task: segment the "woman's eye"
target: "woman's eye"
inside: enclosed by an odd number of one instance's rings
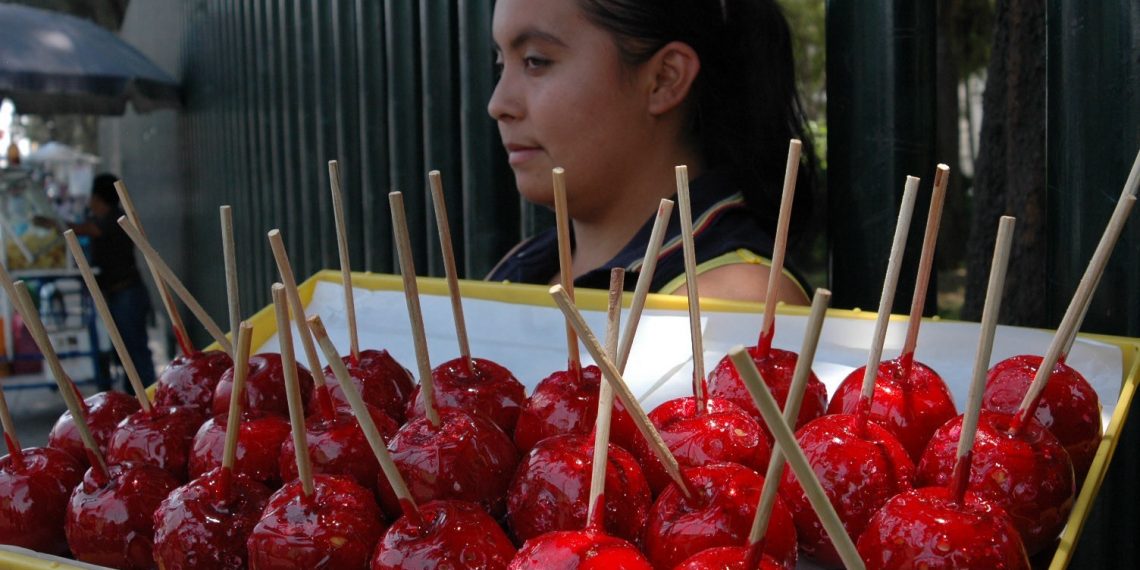
[[[535,56],[528,56],[523,58],[524,68],[529,71],[538,71],[550,65],[550,60]]]

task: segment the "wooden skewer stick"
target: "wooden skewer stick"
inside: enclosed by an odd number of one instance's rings
[[[290,325],[289,309],[284,285],[276,282],[271,288],[275,312],[281,357],[284,374],[292,437],[295,449],[295,459],[304,498],[313,497],[314,489],[312,468],[305,429],[305,419],[293,347],[292,331]]]
[[[132,358],[124,342],[97,281],[73,230],[64,231],[65,241],[87,287],[96,309],[102,320],[130,383],[144,413],[150,413],[152,408],[150,401]]]
[[[418,369],[420,374],[421,394],[424,400],[425,415],[433,427],[440,427],[440,417],[435,403],[434,386],[426,338],[415,270],[402,195],[400,192],[390,192],[389,198],[393,228],[402,275],[405,296],[411,327]]]
[[[907,330],[901,356],[912,362],[927,295],[930,277],[949,175],[949,167],[944,164],[937,165],[920,258],[918,271],[913,294]]]
[[[557,167],[552,170],[554,199],[555,203],[556,225],[560,273],[560,283],[570,299],[574,301],[574,279],[572,267],[572,255],[569,230],[569,217],[565,185],[564,169]],[[581,368],[578,342],[571,324],[567,323],[566,330],[568,357],[568,369],[577,375]]]
[[[587,526],[604,532],[604,491],[611,423],[615,397],[613,389],[608,382],[601,382],[594,434],[595,438],[587,518]],[[625,272],[623,268],[618,267],[611,270],[611,276],[608,303],[606,337],[606,350],[611,359],[616,359],[620,329],[620,321],[622,294],[624,288]]]
[[[121,216],[117,221],[147,259],[152,268],[158,272],[160,276],[197,318],[211,336],[225,352],[232,356],[233,352],[232,345],[220,328],[162,259],[160,255],[151,245],[147,239],[126,216]]]
[[[173,297],[159,272],[154,266],[149,258],[144,258],[153,281],[158,291],[168,317],[177,342],[184,355],[188,356],[196,352],[191,344],[189,335],[181,315],[178,310]],[[114,183],[118,195],[125,214],[134,226],[139,229],[141,235],[145,235],[142,224],[129,193],[123,181],[119,180]]]
[[[472,377],[476,374],[472,358],[466,328],[455,258],[441,177],[439,170],[432,170],[428,175],[442,254],[460,353]]]
[[[814,295],[802,345],[794,372],[783,412],[783,421],[789,425],[794,425],[798,416],[807,382],[811,374],[811,369],[830,298],[831,292],[825,289],[817,289]],[[767,469],[760,499],[749,537],[750,556],[756,563],[749,567],[757,567],[762,553],[761,549],[757,547],[763,542],[777,495],[778,485],[786,461],[779,444],[772,447],[771,457]]]
[[[1004,216],[1000,218],[980,328],[980,334],[966,410],[963,419],[955,464],[950,481],[950,486],[957,501],[961,502],[967,486],[971,464],[971,459],[986,380],[1002,299],[1015,222],[1014,217]]]
[[[675,167],[682,236],[683,248],[693,360],[693,373],[692,384],[697,414],[704,414],[707,410],[705,387],[705,376],[703,342],[700,313],[698,285],[696,273],[695,250],[692,225],[692,217],[687,166],[681,165]]]
[[[743,346],[738,346],[730,350],[729,354],[771,432],[775,438],[827,533],[831,539],[845,567],[849,569],[865,569],[864,565],[851,538],[845,529],[788,424],[782,417],[779,407],[757,369],[751,357]]]
[[[22,447],[17,435],[16,429],[3,390],[0,390],[0,427],[2,427],[4,434],[6,446],[10,456],[16,465],[23,465],[23,460]]]
[[[1028,419],[1034,415],[1042,392],[1060,356],[1061,350],[1078,327],[1078,319],[1084,312],[1091,299],[1094,288],[1105,268],[1117,241],[1130,213],[1136,202],[1136,196],[1128,195],[1123,198],[1115,209],[1109,222],[1059,326],[1037,370],[1035,377],[1018,409],[1011,426],[1015,433],[1019,433]]]
[[[1140,190],[1140,152],[1138,152],[1115,209],[1119,209],[1126,207],[1124,204],[1129,196],[1136,196],[1139,188]],[[1086,304],[1074,330],[1067,341],[1059,359],[1062,363],[1065,361],[1075,341],[1090,305]],[[1097,281],[1093,286],[1094,292],[1099,285],[1099,277]]]
[[[609,358],[573,302],[559,284],[550,288],[550,294],[585,345],[588,351],[602,371],[606,382],[609,383],[658,458],[671,478],[678,486],[686,498],[693,498],[689,483],[682,473],[677,461],[666,445],[629,388],[613,361]]]
[[[5,291],[11,290],[9,295],[17,309],[24,318],[24,322],[53,374],[58,387],[86,449],[96,480],[102,484],[108,480],[109,474],[107,463],[86,421],[85,412],[74,386],[64,370],[25,284],[21,280],[13,283],[7,280],[7,271],[3,275]]]
[[[236,343],[241,320],[239,289],[239,283],[237,271],[236,248],[233,228],[232,209],[230,205],[223,205],[219,209],[225,271],[228,311],[231,339]]]
[[[236,354],[234,360],[234,374],[228,411],[224,445],[221,465],[223,469],[232,472],[235,466],[237,446],[240,432],[241,417],[245,396],[245,384],[248,378],[253,326],[245,322],[239,322],[236,331]]]
[[[314,315],[308,318],[310,328],[331,366],[333,372],[343,390],[368,442],[380,465],[387,480],[398,498],[405,516],[417,526],[422,520],[416,501],[388,450],[386,444],[357,388],[353,382],[345,365],[338,357],[338,353],[318,315]]]
[[[763,319],[758,343],[762,356],[766,356],[770,350],[777,302],[777,294],[782,276],[791,215],[799,170],[802,142],[797,139],[790,139],[789,148],[782,194],[767,290],[765,295]]]
[[[325,381],[322,377],[319,357],[311,336],[297,284],[287,252],[279,229],[272,229],[267,235],[283,285],[287,302],[300,335],[302,345],[310,371],[314,376],[316,397],[323,416],[327,419],[331,419],[335,409]],[[286,325],[287,331],[292,329]],[[289,324],[288,319],[283,322]]]
[[[901,264],[914,207],[919,181],[916,177],[908,176],[906,182],[888,262],[888,266],[881,295],[876,323],[868,356],[857,413],[864,419],[869,416],[877,374],[898,279],[901,268]]]
[[[358,362],[360,354],[359,341],[356,317],[348,242],[339,164],[336,160],[329,160],[328,167],[332,200],[343,286],[350,344],[350,353],[354,362]]]
[[[625,330],[622,336],[616,361],[620,371],[624,372],[629,358],[636,332],[654,276],[658,255],[663,243],[669,220],[674,204],[673,200],[661,199],[636,285]]]

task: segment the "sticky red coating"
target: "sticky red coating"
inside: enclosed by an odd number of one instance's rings
[[[870,412],[870,419],[892,432],[907,451],[912,461],[917,462],[935,430],[958,414],[951,394],[942,378],[932,369],[917,361],[912,363],[909,376],[905,374],[906,366],[902,359],[880,361]],[[854,414],[858,410],[865,366],[850,373],[838,387],[827,409],[827,414]]]
[[[509,370],[490,360],[473,358],[475,374],[469,372],[465,361],[460,357],[441,364],[431,371],[435,390],[434,395],[437,408],[454,408],[485,416],[507,434],[513,434],[519,413],[526,401],[525,388]],[[424,415],[423,398],[417,385],[409,401],[406,417],[410,420]]]
[[[214,391],[223,374],[234,365],[228,353],[218,350],[210,350],[177,357],[169,363],[159,376],[154,393],[154,403],[158,406],[187,406],[194,407],[204,416],[210,414]]]
[[[281,356],[277,353],[262,353],[251,356],[249,360],[249,371],[245,385],[245,399],[243,403],[243,411],[251,413],[279,415],[288,419],[288,407]],[[218,383],[213,396],[212,413],[216,416],[226,416],[229,408],[235,369],[231,367],[223,375]],[[314,385],[312,375],[301,365],[297,364],[298,379],[303,402],[307,404],[312,394]]]
[[[329,475],[314,475],[314,495],[308,499],[303,496],[301,482],[297,480],[287,483],[270,497],[262,517],[255,526],[247,542],[250,570],[293,570],[300,568],[319,570],[367,570],[370,557],[385,528],[383,516],[370,491],[347,478]]]
[[[153,552],[154,521],[153,514],[164,498],[179,485],[178,481],[166,471],[152,465],[116,464],[108,468],[108,481],[101,485],[90,468],[70,497],[65,528],[68,544],[75,558],[83,562],[127,570],[148,570],[154,567]]]
[[[566,434],[544,439],[524,456],[510,485],[507,509],[509,524],[515,538],[522,542],[554,530],[577,530],[587,526],[588,504],[593,462],[594,438],[588,435]],[[650,509],[652,498],[648,484],[632,454],[611,442],[609,446],[604,489],[604,532],[633,542],[639,539]]]
[[[239,427],[238,439],[235,452],[234,471],[273,488],[278,488],[283,480],[278,467],[278,457],[282,446],[290,440],[291,429],[288,421],[280,416],[272,415],[243,414]],[[215,416],[203,424],[194,437],[190,462],[190,477],[199,477],[212,470],[221,466],[225,447],[227,416]]]
[[[900,442],[886,429],[872,422],[865,422],[866,432],[859,428],[863,424],[855,415],[826,415],[811,422],[797,433],[797,439],[831,503],[852,540],[857,540],[875,512],[892,497],[913,487],[914,465]],[[841,566],[840,558],[792,470],[785,469],[780,485],[780,495],[792,512],[801,550],[826,566]]]
[[[269,488],[241,473],[231,473],[228,479],[230,496],[222,495],[226,485],[221,468],[217,468],[176,489],[167,496],[154,513],[154,559],[163,570],[191,570],[203,568],[222,570],[240,570],[246,568],[247,556],[246,542],[254,526],[260,518],[271,492]]]
[[[379,542],[371,561],[371,570],[401,570],[409,568],[449,568],[453,570],[505,570],[517,550],[496,522],[479,505],[461,501],[432,501],[418,505],[422,523],[417,524],[402,516],[391,526]]]
[[[695,398],[687,397],[666,401],[647,415],[657,429],[666,445],[682,467],[695,467],[718,462],[730,462],[740,464],[758,472],[766,471],[771,451],[762,427],[740,407],[727,399],[713,398],[707,399],[707,413],[698,414]],[[671,479],[647,441],[639,436],[632,451],[639,461],[652,490],[658,494],[670,483]]]
[[[749,549],[745,546],[730,546],[707,549],[689,558],[674,568],[674,570],[792,570],[793,566],[789,567],[781,564],[767,554],[763,554],[758,567],[748,567],[746,559]]]
[[[353,384],[361,395],[364,401],[380,410],[399,424],[405,421],[405,409],[415,387],[411,373],[394,359],[387,350],[361,350],[359,361],[354,361],[351,355],[347,355],[342,358]],[[328,366],[323,369],[324,381],[337,407],[349,409],[348,402],[338,381]],[[309,409],[310,415],[317,411]]]
[[[1071,461],[1058,440],[1035,419],[1027,422],[1020,436],[1010,433],[1009,426],[1013,416],[984,411],[979,416],[969,480],[967,489],[1003,508],[1011,517],[1030,556],[1044,549],[1062,530],[1073,507],[1075,486]],[[947,486],[956,460],[957,443],[961,432],[962,417],[957,417],[936,431],[918,467],[917,477],[922,486]]]
[[[592,433],[596,420],[600,385],[603,378],[597,365],[583,367],[580,374],[575,374],[571,371],[556,371],[536,386],[519,415],[514,432],[514,443],[523,454],[540,441],[551,436],[570,433],[584,435]],[[621,403],[616,400],[611,421],[611,441],[620,444],[633,442],[638,437],[636,425]]]
[[[670,484],[661,494],[653,505],[643,539],[644,552],[657,568],[671,568],[708,548],[743,545],[747,542],[765,479],[752,470],[734,463],[715,463],[699,467],[686,469],[685,473],[689,480],[694,497],[687,500],[676,484]],[[781,499],[777,499],[772,511],[763,551],[784,564],[794,567],[797,555],[796,550],[797,538],[791,514]]]
[[[760,424],[770,444],[773,439],[748,391],[729,357],[725,355],[708,376],[708,393],[711,397],[727,399],[744,409]],[[746,349],[765,381],[777,403],[783,408],[793,379],[795,366],[798,360],[798,353],[772,348],[767,357],[761,357],[760,347],[752,346]],[[798,429],[814,419],[824,415],[827,404],[827,388],[812,372],[809,376],[795,428]]]
[[[119,391],[107,391],[98,393],[84,400],[84,404],[87,408],[86,419],[89,428],[101,451],[106,454],[108,441],[119,423],[128,416],[140,410],[140,404],[136,398]],[[48,446],[67,452],[77,459],[85,468],[89,466],[86,449],[70,412],[66,411],[59,418],[49,434]]]
[[[194,436],[202,423],[202,418],[196,409],[189,407],[153,407],[149,413],[141,410],[129,416],[121,422],[113,433],[107,447],[106,459],[108,463],[147,463],[168,471],[181,482],[188,480],[188,469]]]
[[[63,531],[67,507],[72,490],[82,481],[84,466],[68,453],[54,448],[28,448],[21,450],[22,460],[17,463],[10,454],[0,458],[0,540],[0,544],[12,545],[50,554],[64,555],[69,552]]]
[[[340,409],[332,419],[325,419],[317,415],[310,416],[306,421],[305,433],[313,473],[347,476],[365,488],[376,491],[378,478],[383,477],[379,463],[355,416]],[[278,464],[282,479],[287,481],[297,478],[295,446],[291,437],[286,437],[278,455]],[[378,409],[368,406],[371,417],[384,439],[390,439],[399,428],[398,424]]]
[[[858,541],[859,554],[870,570],[900,570],[920,567],[932,570],[952,570],[962,568],[980,568],[1010,570],[1027,570],[1031,567],[1017,531],[1009,518],[1000,507],[980,499],[972,493],[967,493],[962,503],[957,502],[947,487],[928,487],[900,493],[890,500],[874,515]]]
[[[640,551],[627,541],[591,529],[575,531],[559,531],[548,533],[526,542],[507,568],[515,570],[650,570],[654,568]]]

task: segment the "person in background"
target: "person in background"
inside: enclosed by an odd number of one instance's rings
[[[487,109],[497,123],[519,191],[526,200],[550,207],[553,203],[551,168],[564,167],[573,244],[572,276],[577,287],[607,288],[609,269],[621,266],[629,271],[627,289],[635,283],[660,198],[676,197],[674,165],[687,165],[690,178],[699,290],[702,296],[751,301],[764,300],[789,142],[792,137],[805,142],[792,225],[793,236],[809,218],[815,158],[795,88],[791,36],[788,24],[775,0],[500,0],[495,5],[492,30],[501,75]],[[556,232],[550,229],[519,244],[489,273],[487,280],[548,284],[559,280]],[[657,293],[685,294],[678,213],[675,209],[652,285]],[[807,284],[787,270],[778,285],[778,301],[808,304]]]
[[[151,309],[148,293],[137,266],[134,243],[118,224],[117,219],[124,214],[114,185],[118,177],[107,172],[94,177],[89,205],[89,217],[81,223],[66,223],[67,227],[80,236],[87,236],[91,239],[90,251],[92,267],[98,269],[96,280],[105,297],[112,316],[144,385],[151,385],[155,379],[155,370],[151,352],[148,345],[147,322]],[[38,225],[55,226],[57,221],[38,217],[35,221]]]

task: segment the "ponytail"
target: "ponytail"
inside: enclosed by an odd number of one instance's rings
[[[642,64],[668,42],[680,41],[692,46],[703,64],[690,96],[694,103],[690,131],[709,168],[724,172],[742,193],[750,209],[765,229],[774,235],[782,188],[789,139],[798,138],[804,143],[791,226],[792,236],[805,229],[812,214],[811,205],[815,180],[816,158],[796,89],[791,34],[788,22],[774,0],[579,0],[586,16],[597,25],[611,32],[626,65]]]

